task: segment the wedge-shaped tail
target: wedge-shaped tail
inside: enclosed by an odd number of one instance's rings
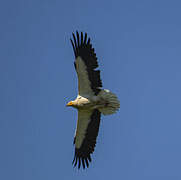
[[[103,89],[98,95],[99,97],[105,101],[105,106],[100,108],[99,107],[99,111],[104,115],[108,115],[111,114],[116,113],[120,107],[120,103],[116,95],[108,90],[107,89]]]

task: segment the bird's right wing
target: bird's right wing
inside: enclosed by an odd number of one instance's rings
[[[74,139],[75,149],[75,153],[73,162],[74,166],[74,168],[77,164],[78,161],[78,167],[79,169],[82,163],[83,168],[85,168],[85,166],[89,167],[89,162],[91,162],[91,158],[90,154],[93,153],[96,143],[96,139],[98,135],[99,128],[100,122],[101,112],[100,114],[99,110],[95,109],[95,110],[88,111],[90,110],[78,110],[78,118],[76,132]]]

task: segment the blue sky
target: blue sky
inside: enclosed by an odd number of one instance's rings
[[[181,174],[181,63],[181,1],[156,0],[150,1],[136,0],[123,1],[117,0],[109,1],[57,0],[31,1],[15,0],[0,1],[0,50],[0,80],[1,84],[0,93],[0,179],[7,180],[52,180],[67,180],[74,179],[82,180],[103,179],[108,180],[112,179],[135,180],[181,180]],[[73,139],[77,117],[77,112],[73,109],[65,107],[66,103],[77,96],[77,79],[73,65],[74,57],[72,48],[69,40],[72,32],[77,30],[87,32],[91,38],[98,57],[104,89],[109,89],[118,95],[121,103],[119,112],[111,116],[106,116],[102,118],[96,149],[92,157],[93,161],[87,170],[81,170],[73,169],[71,164],[74,152]]]

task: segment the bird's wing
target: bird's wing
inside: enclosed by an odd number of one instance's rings
[[[72,44],[75,56],[75,61],[74,63],[75,67],[78,77],[78,86],[79,94],[82,95],[88,94],[91,95],[97,95],[100,91],[101,86],[102,88],[102,83],[100,77],[100,70],[95,70],[98,66],[97,58],[91,43],[90,44],[90,39],[89,37],[87,41],[87,34],[86,32],[84,36],[82,32],[80,37],[78,32],[76,32],[76,37],[74,33],[73,34],[73,39],[74,40],[70,39]],[[77,40],[76,38],[77,35]]]
[[[84,168],[89,166],[89,162],[91,162],[91,158],[90,154],[93,153],[96,143],[96,139],[98,135],[99,128],[100,122],[101,112],[100,114],[99,110],[96,109],[91,111],[82,110],[78,110],[78,119],[75,137],[74,136],[75,152],[73,163],[75,168],[78,162],[78,167],[79,169],[82,163],[83,168]]]

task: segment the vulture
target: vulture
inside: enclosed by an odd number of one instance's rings
[[[68,102],[66,106],[69,106],[77,109],[78,113],[78,118],[77,125],[73,142],[75,146],[74,158],[72,163],[74,166],[78,166],[78,170],[82,165],[83,169],[88,168],[91,161],[91,155],[94,151],[98,134],[100,124],[101,114],[106,115],[112,114],[116,112],[120,107],[120,103],[116,95],[110,91],[106,89],[102,89],[102,82],[100,76],[100,70],[97,70],[98,66],[97,58],[93,47],[92,46],[90,38],[88,38],[87,33],[82,33],[84,32],[79,33],[76,30],[76,34],[72,33],[74,39],[70,39],[73,49],[75,57],[74,64],[78,79],[78,95],[76,99],[72,101]]]

